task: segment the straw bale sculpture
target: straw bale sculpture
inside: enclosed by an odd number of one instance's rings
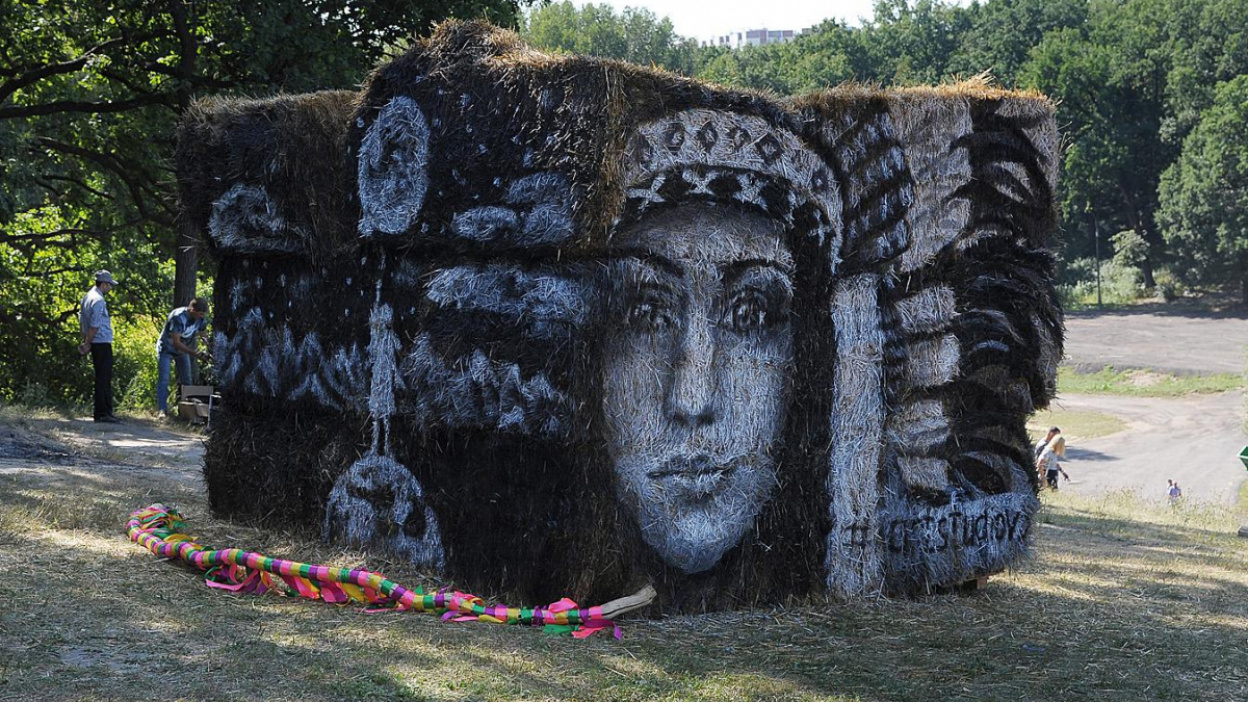
[[[841,596],[921,592],[1006,568],[1025,553],[1037,499],[1025,418],[1051,398],[1063,332],[1046,241],[1053,228],[1057,140],[1051,103],[978,85],[887,91],[847,88],[789,100],[722,88],[618,62],[535,53],[510,33],[480,23],[446,23],[432,37],[371,75],[362,92],[201,103],[182,125],[178,165],[185,217],[203,228],[216,261],[216,370],[225,405],[213,425],[204,468],[212,507],[219,514],[321,530],[326,537],[385,550],[464,586],[536,602],[564,595],[605,600],[652,581],[667,612],[739,607],[826,592]]]

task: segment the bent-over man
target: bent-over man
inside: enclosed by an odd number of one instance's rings
[[[176,367],[178,382],[182,385],[189,385],[192,381],[192,358],[199,358],[199,351],[193,346],[196,335],[205,330],[207,325],[208,303],[204,298],[195,297],[187,306],[175,309],[169,314],[158,343],[158,373],[157,396],[158,409],[161,416],[167,416],[170,373],[171,366]]]

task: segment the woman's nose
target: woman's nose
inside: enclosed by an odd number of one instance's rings
[[[715,421],[714,400],[714,374],[713,369],[715,350],[712,323],[703,315],[691,316],[681,333],[667,395],[667,413],[672,422],[685,426],[696,427],[708,425]]]

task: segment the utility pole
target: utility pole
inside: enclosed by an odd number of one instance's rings
[[[1099,251],[1099,226],[1098,221],[1094,215],[1094,235],[1095,257],[1096,284],[1097,296],[1097,305],[1098,309],[1102,307],[1101,272],[1100,267],[1101,266]]]

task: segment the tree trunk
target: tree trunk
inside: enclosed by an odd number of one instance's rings
[[[1128,188],[1119,180],[1117,184],[1124,206],[1124,212],[1131,227],[1148,245],[1148,253],[1140,264],[1144,287],[1150,289],[1155,288],[1154,265],[1154,259],[1160,256],[1164,243],[1159,233],[1149,227],[1136,204],[1136,199]]]
[[[179,215],[177,231],[175,235],[175,271],[173,308],[184,306],[195,296],[197,288],[197,277],[199,254],[199,232],[196,223],[189,217]],[[200,363],[192,363],[192,382],[199,385],[202,381]]]
[[[1140,261],[1140,266],[1142,274],[1144,287],[1148,289],[1152,289],[1156,287],[1153,264],[1151,255],[1145,257]]]
[[[180,116],[186,114],[192,102],[191,79],[196,72],[198,46],[192,25],[188,5],[185,0],[170,0],[167,5],[180,45],[177,72],[181,82],[177,89],[177,109]],[[196,292],[199,255],[199,233],[195,223],[182,212],[178,218],[174,256],[175,262],[174,307],[186,305]]]
[[[185,306],[196,293],[199,255],[199,233],[197,224],[188,217],[179,216],[175,250],[175,272],[174,291],[172,307]]]

